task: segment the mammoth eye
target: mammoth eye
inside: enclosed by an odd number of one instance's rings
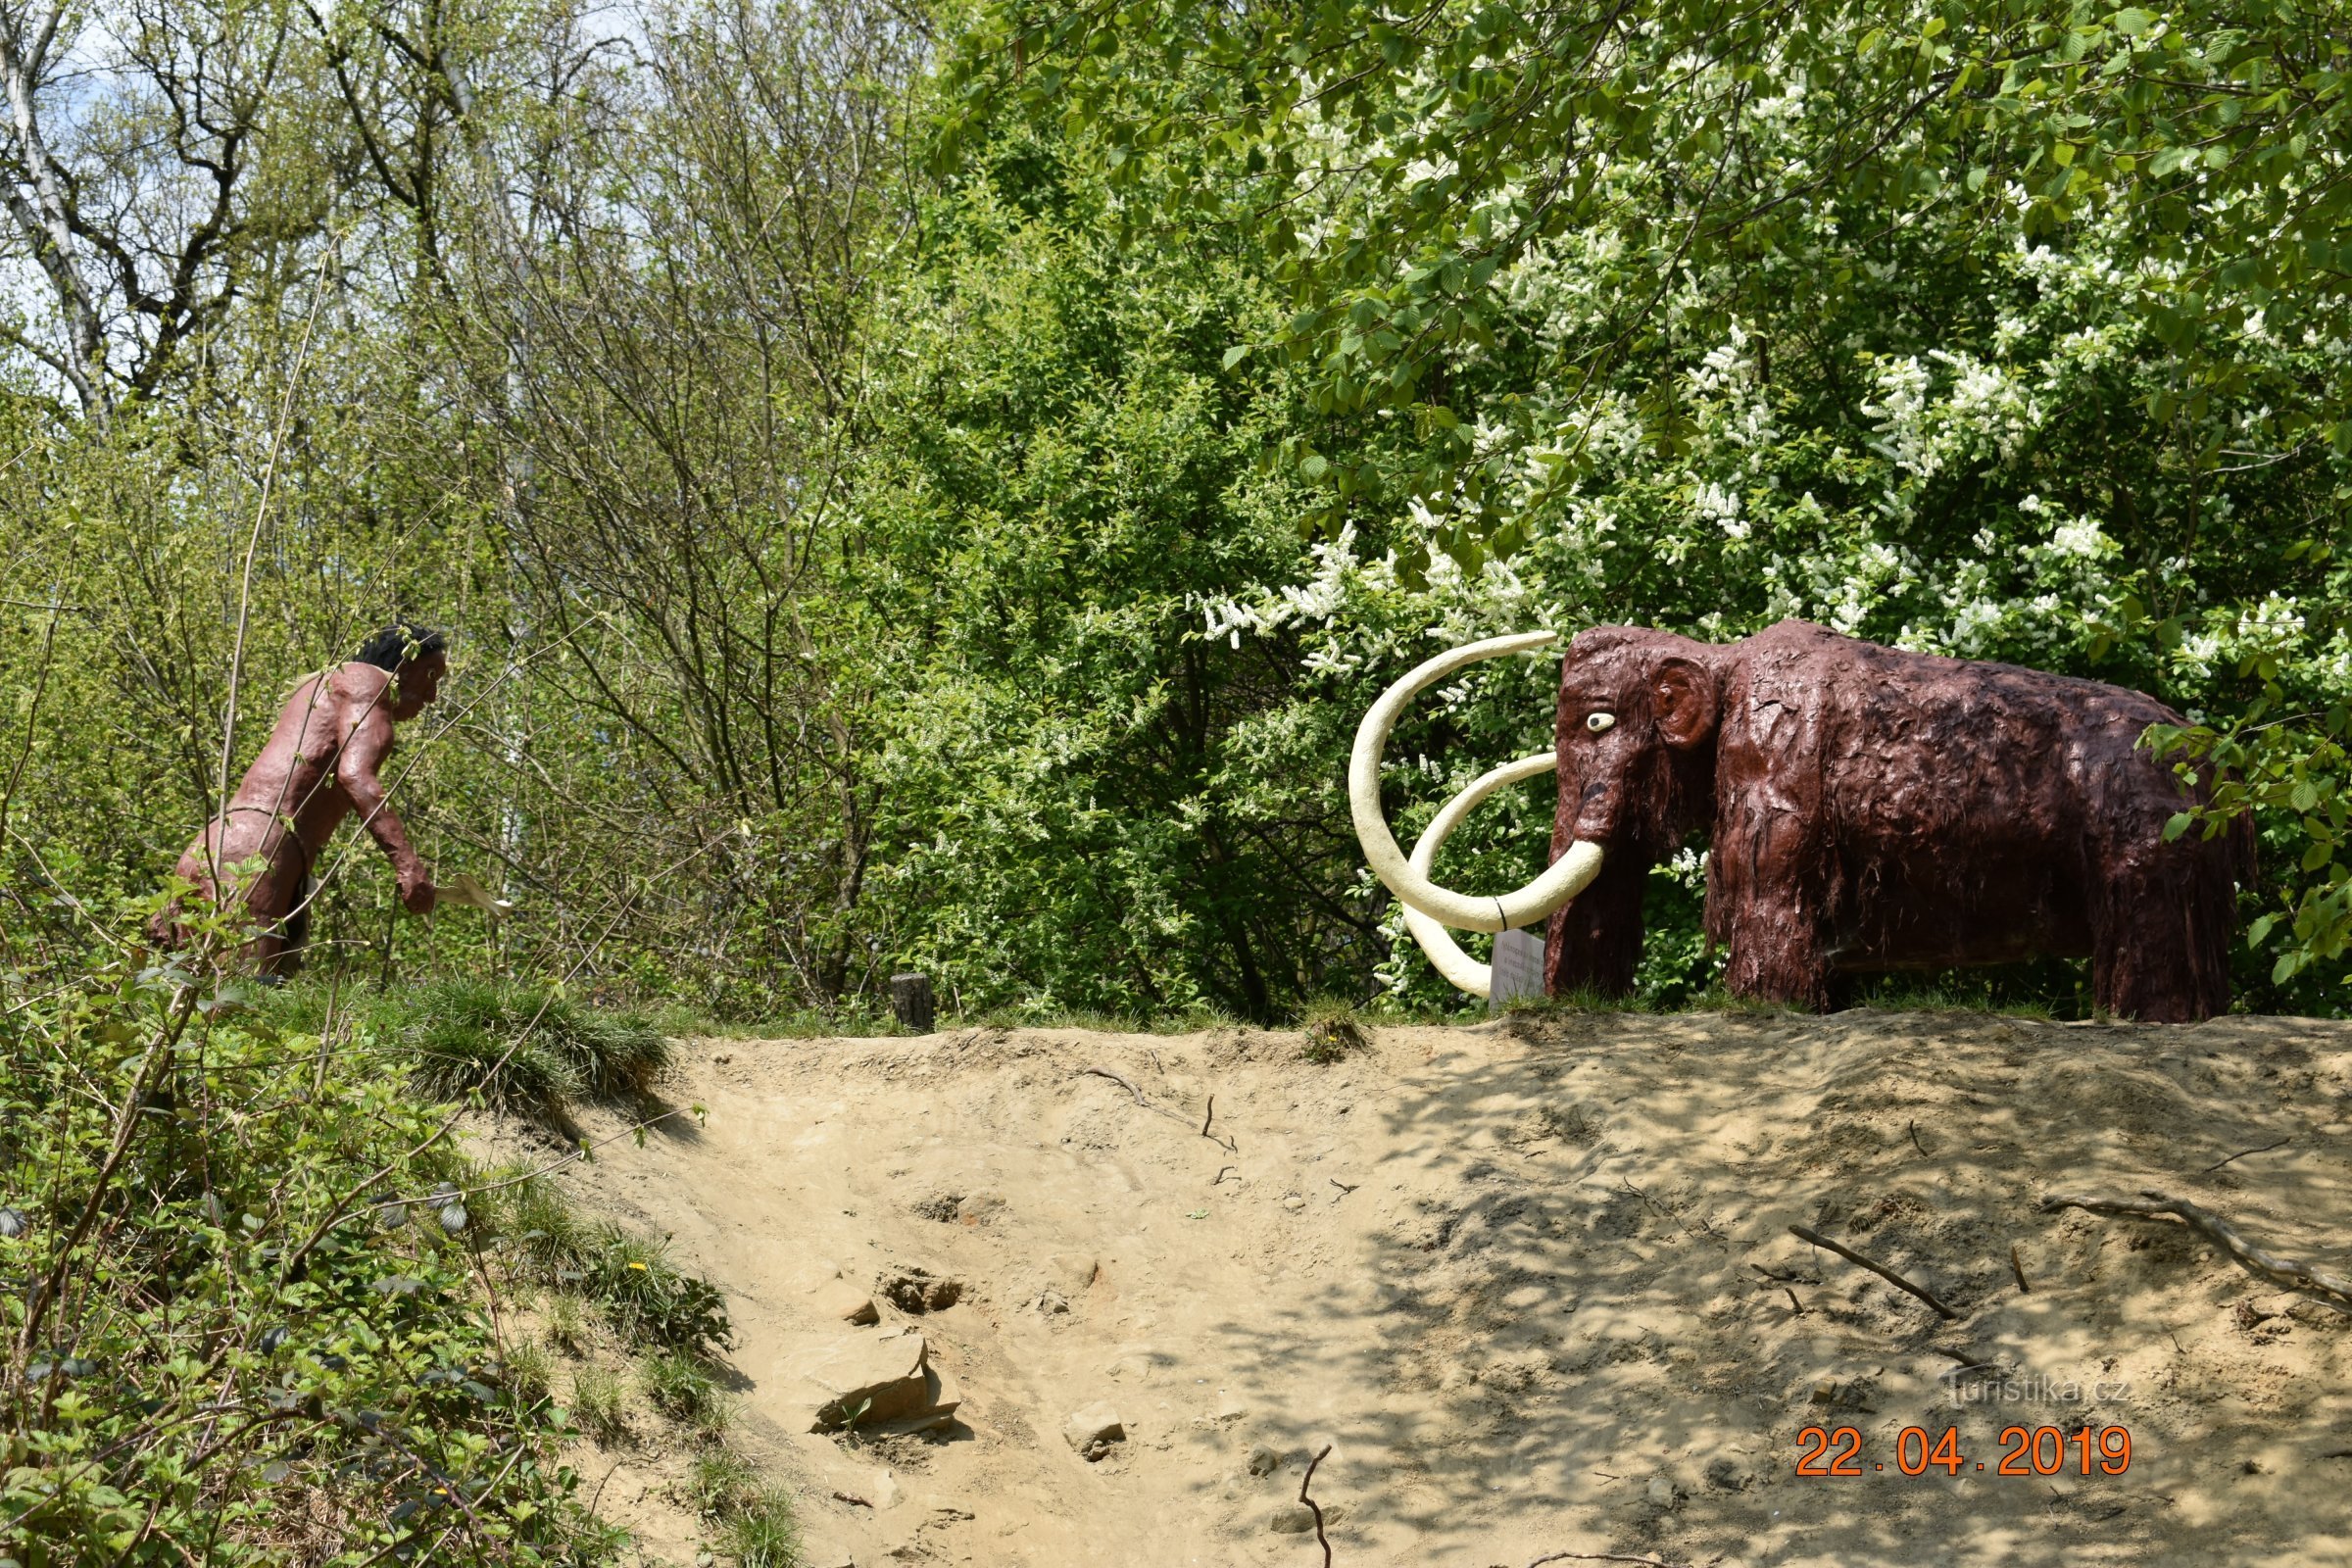
[[[1613,726],[1616,721],[1615,715],[1608,712],[1593,712],[1587,717],[1586,726],[1589,731],[1596,734],[1605,731]]]

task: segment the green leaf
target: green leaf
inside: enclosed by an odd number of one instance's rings
[[[2173,814],[2165,824],[2162,831],[2162,841],[2168,843],[2176,841],[2193,824],[2193,813],[2185,811]]]
[[[1250,351],[1250,344],[1238,344],[1226,350],[1222,358],[1221,369],[1230,370],[1247,357]]]

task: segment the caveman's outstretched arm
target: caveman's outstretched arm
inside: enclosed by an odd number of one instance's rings
[[[432,909],[435,892],[379,777],[380,766],[391,751],[394,735],[393,721],[379,704],[371,704],[342,744],[337,763],[337,782],[369,832],[393,862],[401,901],[412,912],[422,913]]]

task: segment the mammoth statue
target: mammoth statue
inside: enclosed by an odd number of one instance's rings
[[[1550,919],[1544,968],[1547,991],[1630,992],[1640,952],[1644,874],[1697,830],[1709,835],[1705,933],[1727,953],[1726,987],[1739,996],[1831,1006],[1842,976],[2087,956],[2096,1004],[2118,1016],[2186,1022],[2227,1010],[2235,882],[2252,876],[2251,826],[2241,818],[2222,837],[2162,839],[2167,818],[2195,800],[2137,741],[2150,724],[2185,722],[2154,700],[2123,688],[2007,665],[1900,652],[1789,619],[1737,643],[1714,646],[1652,630],[1602,626],[1575,636],[1561,667],[1554,751],[1501,766],[1475,780],[1442,810],[1407,858],[1379,807],[1380,757],[1397,715],[1416,693],[1473,662],[1551,645],[1550,632],[1489,639],[1432,659],[1396,683],[1363,718],[1350,760],[1352,821],[1371,867],[1401,903],[1416,939],[1450,982],[1484,996],[1490,979],[1444,928],[1497,932]],[[1552,772],[1559,782],[1551,865],[1530,885],[1496,898],[1440,887],[1430,874],[1439,846],[1478,803],[1503,785]]]

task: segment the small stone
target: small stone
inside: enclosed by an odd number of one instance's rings
[[[1297,1212],[1302,1210],[1306,1204],[1304,1199],[1297,1195],[1291,1195],[1282,1200],[1283,1206],[1290,1211]]]
[[[1810,1402],[1816,1404],[1830,1404],[1836,1401],[1838,1390],[1836,1379],[1824,1377],[1815,1384],[1811,1393]]]
[[[958,1204],[956,1218],[964,1227],[977,1228],[987,1225],[1002,1215],[1007,1206],[1004,1196],[993,1192],[983,1192],[964,1196]]]
[[[1048,1284],[1066,1298],[1075,1298],[1086,1293],[1094,1284],[1100,1272],[1099,1258],[1089,1252],[1057,1252],[1049,1255],[1045,1262],[1045,1271]]]
[[[1115,1409],[1107,1401],[1097,1401],[1074,1412],[1065,1420],[1064,1437],[1070,1446],[1091,1462],[1102,1457],[1112,1445],[1125,1441],[1126,1435],[1122,1421]]]
[[[863,1326],[878,1323],[879,1312],[869,1295],[846,1281],[837,1279],[811,1293],[811,1306],[818,1314],[828,1319]]]
[[[1058,1292],[1050,1288],[1041,1293],[1035,1303],[1040,1312],[1049,1315],[1062,1315],[1070,1312],[1070,1302]]]
[[[713,1065],[727,1065],[733,1063],[736,1054],[730,1050],[721,1050],[712,1053],[710,1059]]]
[[[800,1357],[791,1370],[807,1389],[808,1431],[826,1432],[853,1425],[863,1427],[934,1411],[935,1379],[926,1364],[926,1345],[919,1334],[888,1338],[856,1336]]]
[[[1250,1449],[1247,1461],[1248,1469],[1252,1476],[1261,1477],[1272,1475],[1283,1466],[1281,1456],[1270,1446],[1259,1445]]]
[[[1646,1496],[1649,1503],[1662,1509],[1672,1509],[1676,1504],[1679,1494],[1674,1483],[1665,1476],[1652,1477],[1646,1491]]]
[[[813,1294],[841,1277],[837,1265],[831,1260],[818,1258],[807,1260],[795,1268],[787,1280],[788,1288],[800,1294]]]
[[[1277,1507],[1268,1519],[1268,1528],[1274,1534],[1304,1534],[1315,1530],[1315,1514],[1304,1503],[1289,1502]]]

